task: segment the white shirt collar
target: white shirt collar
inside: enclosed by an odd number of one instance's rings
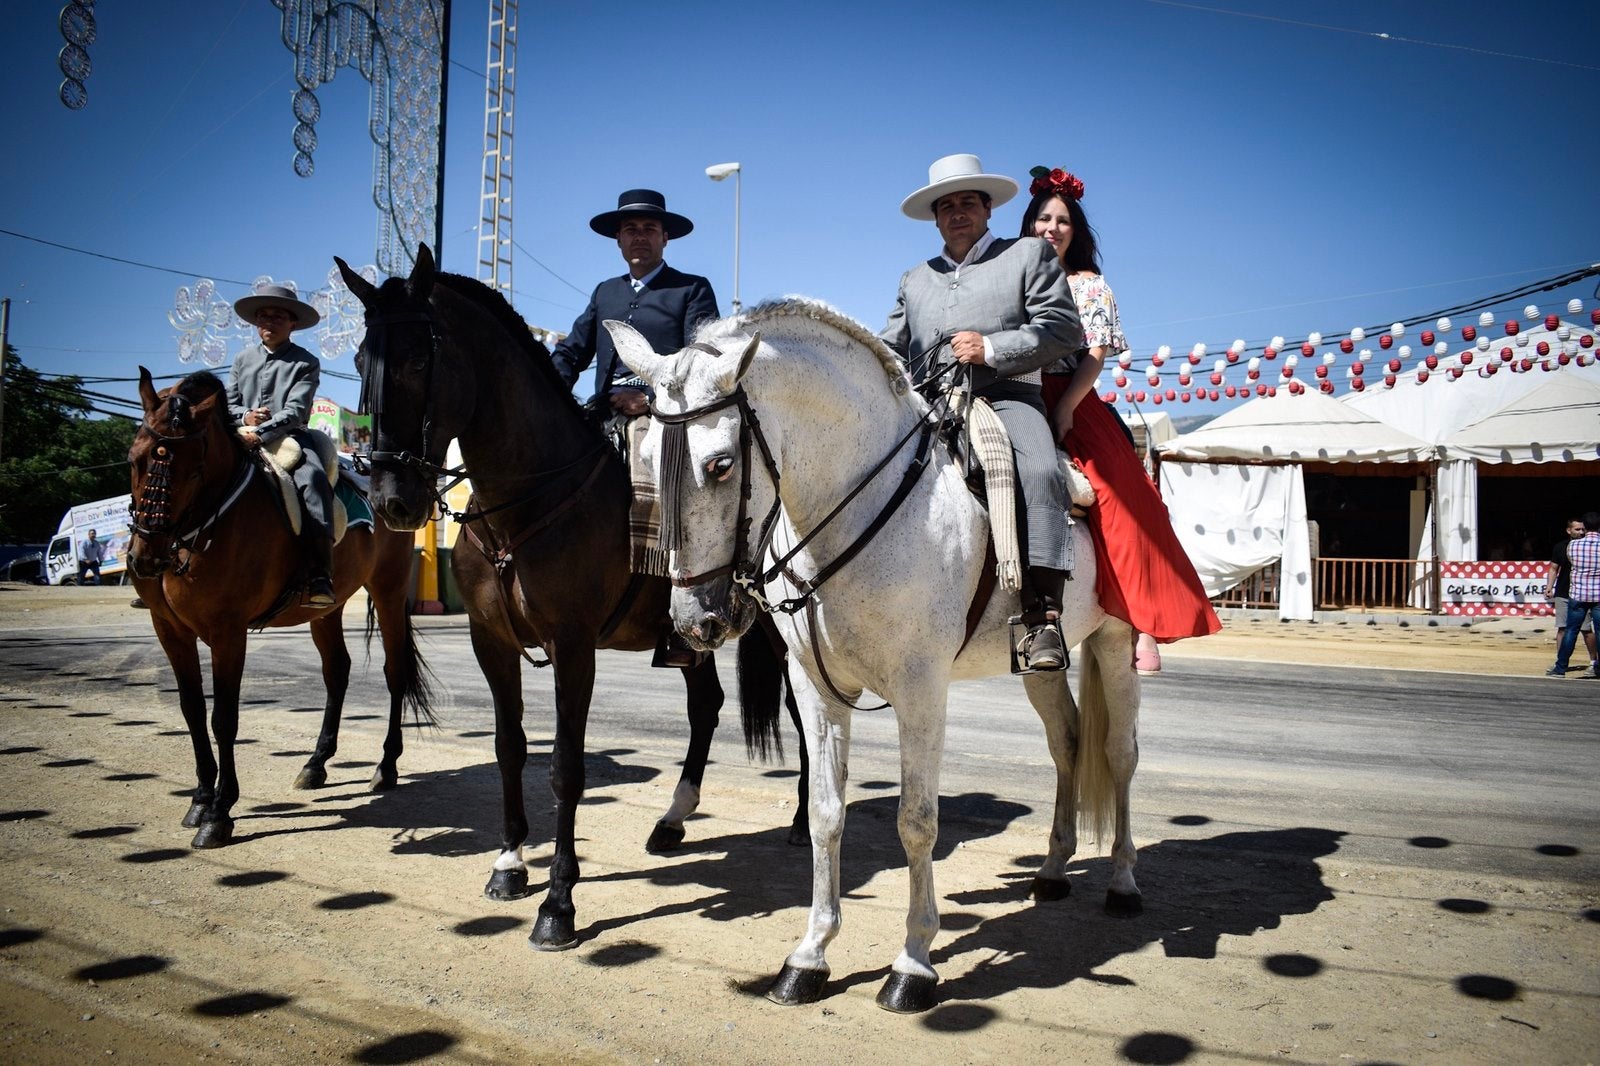
[[[952,259],[945,252],[941,252],[941,258],[953,268],[958,274],[961,268],[976,262],[984,255],[995,240],[992,230],[986,230],[982,237],[975,243],[962,261],[958,263]]]
[[[636,292],[648,286],[666,266],[664,259],[658,266],[643,277],[638,279],[633,279],[629,274],[629,280]]]

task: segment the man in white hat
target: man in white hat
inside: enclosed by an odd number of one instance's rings
[[[641,332],[657,353],[680,352],[693,338],[693,331],[703,320],[721,317],[708,279],[680,272],[663,261],[667,242],[688,235],[694,228],[689,218],[666,210],[664,195],[651,189],[633,189],[619,194],[617,210],[604,212],[591,219],[590,228],[599,235],[615,239],[629,272],[602,282],[564,340],[552,352],[552,362],[570,387],[591,363],[597,361],[593,402],[603,410],[635,418],[648,412],[648,400],[642,384],[618,358],[610,333],[599,325],[606,320],[625,321]]]
[[[1008,431],[1015,455],[1021,500],[1019,529],[1028,566],[1022,593],[1027,634],[1018,650],[1029,670],[1063,669],[1067,658],[1058,627],[1049,623],[1059,616],[1070,557],[1067,517],[1068,493],[1041,397],[1039,369],[1076,352],[1083,345],[1083,331],[1068,282],[1050,245],[1038,238],[996,239],[987,227],[992,209],[1014,198],[1019,185],[1008,177],[984,173],[976,155],[944,156],[929,167],[929,183],[906,198],[900,208],[909,218],[935,221],[944,242],[942,253],[906,272],[881,339],[905,359],[914,379],[919,382],[954,360],[970,369],[973,394],[988,399]]]
[[[306,426],[320,380],[320,364],[316,356],[290,340],[293,331],[315,325],[321,316],[289,287],[273,285],[237,301],[233,307],[242,320],[257,327],[261,343],[242,350],[233,361],[228,389],[229,412],[241,429],[240,436],[251,449],[269,445],[287,435],[299,438],[305,457],[291,473],[304,505],[302,535],[310,560],[306,602],[317,608],[335,604],[330,572],[332,545],[332,490]]]

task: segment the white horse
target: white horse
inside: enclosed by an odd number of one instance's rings
[[[969,640],[968,615],[986,563],[989,518],[965,485],[960,469],[937,443],[915,481],[904,476],[916,460],[918,425],[930,411],[893,353],[859,323],[816,301],[790,297],[702,327],[695,344],[674,355],[658,356],[639,333],[623,323],[607,322],[623,361],[654,387],[656,420],[643,449],[662,495],[664,529],[676,544],[672,617],[690,644],[711,648],[749,627],[759,597],[779,609],[774,616],[792,657],[806,673],[793,679],[812,767],[813,902],[807,931],[766,994],[777,1003],[794,1004],[819,999],[829,971],[824,952],[840,927],[840,854],[852,709],[865,689],[879,695],[895,708],[901,749],[900,835],[911,875],[906,940],[876,1000],[886,1009],[913,1013],[933,1006],[937,979],[928,951],[940,924],[930,862],[938,824],[938,791],[949,682],[1006,673],[1011,663],[1007,618],[1021,612],[1017,593],[996,589]],[[1032,885],[1035,898],[1062,898],[1070,889],[1065,869],[1076,848],[1078,819],[1099,837],[1114,810],[1113,869],[1106,910],[1131,915],[1141,908],[1129,822],[1129,790],[1137,759],[1138,688],[1131,626],[1103,613],[1095,599],[1095,562],[1088,537],[1077,537],[1074,579],[1067,584],[1061,622],[1068,647],[1080,643],[1081,713],[1062,671],[1028,674],[1023,687],[1043,723],[1058,779],[1049,851]],[[861,534],[884,512],[903,481],[910,493],[864,547]],[[856,546],[860,552],[824,580],[802,612],[808,583]],[[824,520],[864,480],[866,488],[832,519]],[[812,535],[783,566],[768,566]]]

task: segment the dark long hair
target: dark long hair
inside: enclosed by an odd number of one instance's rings
[[[1033,196],[1024,214],[1019,237],[1034,237],[1034,225],[1045,204],[1052,198],[1059,198],[1067,205],[1073,230],[1073,238],[1061,256],[1062,266],[1069,275],[1084,270],[1102,273],[1096,233],[1090,224],[1079,201],[1046,188]]]

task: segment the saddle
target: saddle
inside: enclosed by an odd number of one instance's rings
[[[308,434],[315,444],[316,456],[334,489],[331,519],[334,544],[338,543],[352,525],[373,525],[373,515],[364,490],[369,487],[358,483],[368,480],[355,473],[353,463],[339,454],[333,440],[318,431]],[[306,460],[303,447],[293,435],[287,435],[257,450],[259,466],[278,489],[277,500],[280,511],[293,534],[298,537],[304,525],[304,506],[291,474]]]
[[[965,471],[968,489],[989,511],[992,541],[1001,585],[1012,592],[1021,587],[1022,571],[1016,513],[1016,480],[1014,455],[1004,425],[987,400],[958,392],[951,408],[956,416],[945,428],[943,438],[953,460]],[[1095,501],[1094,489],[1081,469],[1066,454],[1057,451],[1070,496],[1070,517],[1081,518]]]

